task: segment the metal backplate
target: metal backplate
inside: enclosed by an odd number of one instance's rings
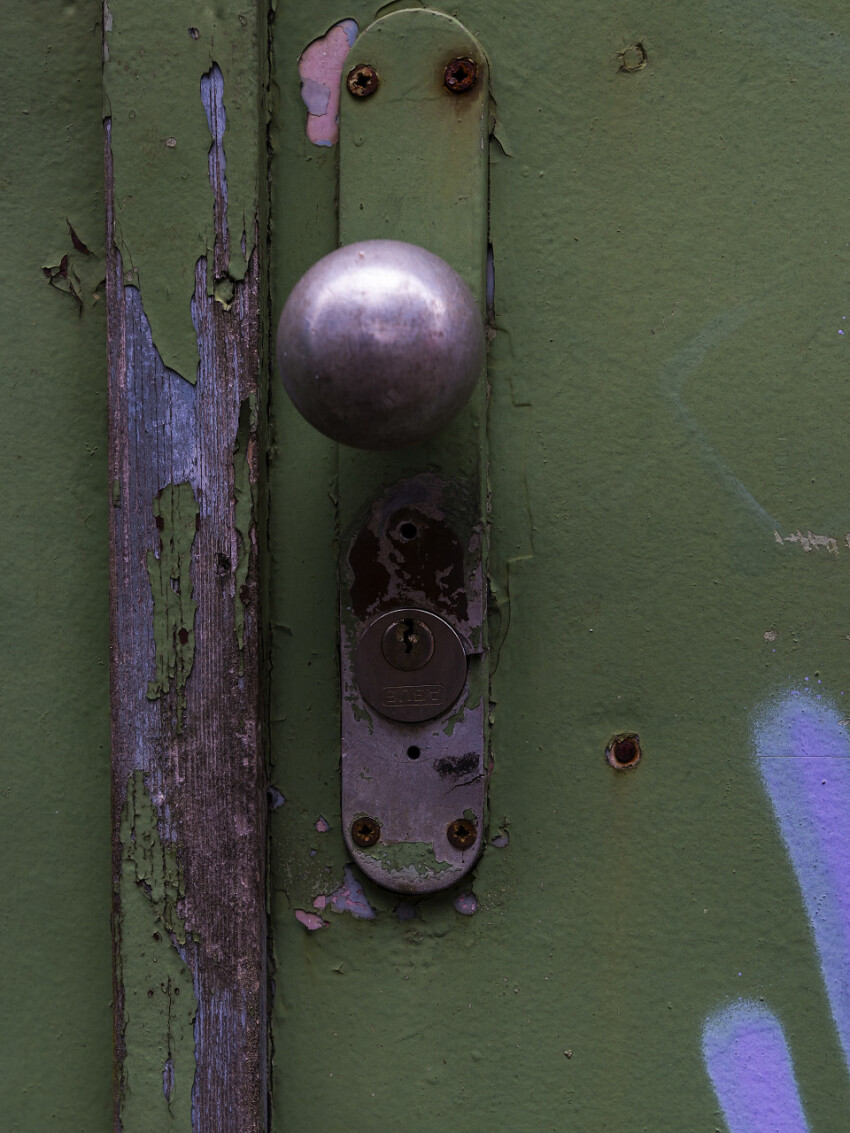
[[[425,893],[453,885],[471,869],[483,843],[487,773],[487,685],[484,618],[486,530],[486,397],[484,375],[466,407],[433,440],[393,452],[339,451],[339,519],[341,532],[342,810],[344,832],[354,860],[373,881],[398,892]],[[455,18],[419,7],[395,12],[376,21],[357,38],[343,70],[340,109],[339,243],[386,238],[417,244],[445,259],[465,280],[485,317],[489,87],[487,59],[477,41]],[[467,660],[458,698],[434,705],[441,714],[425,721],[389,719],[380,688],[409,688],[421,678],[400,673],[394,685],[381,685],[369,705],[355,679],[355,651],[371,625],[380,615],[421,610],[442,619],[461,641]],[[346,76],[360,64],[375,69],[379,84],[369,97],[351,96]],[[445,85],[467,68],[459,59],[475,63],[475,81],[462,92]]]
[[[480,851],[485,815],[486,780],[484,639],[480,528],[464,543],[452,529],[450,492],[435,475],[426,474],[400,484],[379,500],[351,543],[343,564],[342,655],[342,815],[346,839],[356,862],[375,882],[402,892],[427,892],[448,887],[470,869]],[[422,649],[416,668],[399,668],[389,662],[397,633],[416,637],[412,649]],[[380,837],[369,842],[376,827]]]

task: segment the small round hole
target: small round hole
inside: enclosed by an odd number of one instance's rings
[[[418,759],[421,754],[421,749],[415,745],[411,745],[407,750],[407,755],[409,759],[414,760]]]
[[[412,540],[417,536],[418,530],[415,524],[411,522],[403,522],[399,528],[399,532],[402,537],[407,540]]]
[[[639,736],[634,733],[624,733],[612,737],[606,750],[606,759],[610,766],[617,770],[635,767],[640,759],[642,754]]]

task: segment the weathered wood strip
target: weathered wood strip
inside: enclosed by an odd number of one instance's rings
[[[229,228],[225,148],[227,78],[216,64],[204,71],[197,88],[211,133],[208,210],[199,226],[215,225],[215,244],[195,262],[191,311],[200,359],[196,374],[182,376],[163,364],[145,312],[145,271],[126,270],[123,235],[117,230],[113,134],[122,128],[120,116],[106,122],[111,542],[113,842],[115,973],[115,1127],[129,1133],[158,1128],[249,1133],[266,1127],[266,928],[265,883],[266,792],[261,719],[257,490],[259,480],[264,322],[258,239],[260,160],[256,161],[257,202],[246,240],[241,221]],[[244,273],[228,271],[228,249],[234,244],[248,260]]]

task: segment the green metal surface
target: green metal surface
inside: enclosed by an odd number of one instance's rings
[[[5,84],[2,132],[2,347],[3,577],[0,671],[3,770],[0,785],[0,856],[3,866],[0,978],[3,1023],[0,1039],[0,1126],[9,1133],[55,1130],[65,1133],[103,1133],[111,1127],[111,1000],[109,842],[109,746],[105,345],[100,2],[50,4],[40,1],[5,9],[0,53]]]
[[[475,873],[476,914],[459,916],[450,894],[419,902],[414,919],[397,920],[395,897],[363,886],[377,916],[364,920],[324,904],[320,930],[304,925],[316,899],[345,888],[338,811],[335,626],[335,454],[295,418],[275,386],[276,445],[271,468],[273,782],[286,800],[273,812],[272,888],[276,962],[275,1119],[279,1128],[301,1128],[318,1112],[327,1131],[402,1123],[414,1133],[455,1125],[580,1131],[726,1129],[700,1050],[705,1019],[740,998],[767,1006],[782,1023],[812,1130],[842,1128],[850,1108],[850,1086],[800,890],[753,758],[753,724],[773,697],[813,687],[840,711],[848,673],[848,487],[843,452],[847,363],[847,255],[843,86],[850,70],[850,19],[844,6],[820,0],[798,3],[595,3],[582,9],[548,3],[525,9],[470,0],[451,9],[488,51],[495,122],[491,148],[490,229],[495,261],[495,336],[491,345],[489,433],[495,656],[490,845]],[[274,28],[280,114],[273,136],[273,287],[276,311],[299,275],[335,243],[335,150],[309,144],[298,86],[297,55],[344,17],[369,25],[373,7],[279,4]],[[636,770],[617,774],[603,760],[611,735],[637,731],[645,754]],[[356,491],[357,469],[346,461],[346,492]]]

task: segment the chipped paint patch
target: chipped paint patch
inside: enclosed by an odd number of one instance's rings
[[[296,909],[294,914],[296,919],[309,931],[315,931],[328,926],[327,922],[317,914],[300,909]]]
[[[360,919],[375,919],[375,909],[369,904],[362,886],[350,866],[346,866],[344,870],[344,879],[342,885],[329,897],[332,910],[337,913],[349,913],[354,917]]]
[[[411,882],[421,878],[428,878],[456,868],[451,862],[437,860],[433,842],[407,842],[387,843],[379,842],[375,846],[359,851],[378,861],[383,869],[392,876],[394,880]]]
[[[706,1066],[730,1133],[807,1133],[809,1127],[804,1114],[787,1043],[780,1022],[764,1005],[750,1001],[742,1001],[710,1017],[704,1025],[702,1047]]]
[[[462,915],[469,916],[473,915],[477,912],[478,906],[478,902],[474,893],[460,894],[453,901],[453,906],[458,913]]]
[[[301,79],[301,97],[308,110],[306,128],[307,137],[314,145],[327,147],[337,143],[339,130],[339,107],[341,78],[345,60],[358,35],[358,25],[353,19],[347,19],[333,26],[325,36],[312,42],[301,55],[298,66]]]
[[[151,701],[167,694],[174,682],[178,706],[178,722],[182,721],[186,703],[185,686],[193,667],[195,643],[194,622],[197,605],[194,599],[191,572],[192,549],[199,520],[199,509],[190,483],[168,484],[154,501],[153,509],[157,528],[160,534],[159,555],[148,550],[147,567],[153,599],[153,632],[156,654],[156,677],[148,685],[147,696]]]
[[[197,1011],[192,975],[179,954],[187,933],[176,908],[183,894],[183,883],[174,847],[160,839],[156,810],[141,771],[136,770],[130,778],[120,826],[122,865],[120,878],[119,981],[124,990],[124,1022],[122,1037],[126,1052],[121,1063],[120,1112],[123,1129],[147,1133],[167,1127],[189,1131],[192,1127],[192,1091],[195,1073],[194,1024]]]

